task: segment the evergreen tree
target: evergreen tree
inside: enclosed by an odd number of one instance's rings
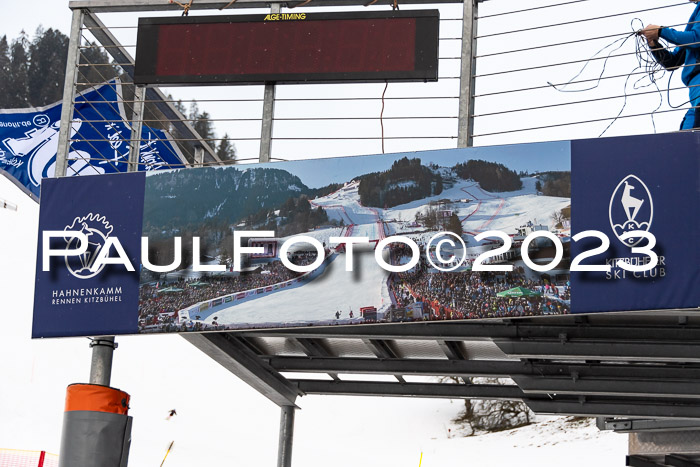
[[[501,164],[479,160],[469,160],[468,162],[455,165],[453,169],[458,176],[463,179],[470,179],[479,183],[482,188],[488,191],[499,192],[515,191],[522,188],[522,182],[516,172]]]
[[[35,37],[29,48],[29,56],[30,62],[28,72],[28,85],[29,99],[32,106],[43,106],[60,100],[62,96],[69,38],[58,31],[51,29],[44,31],[39,27]]]
[[[199,116],[199,108],[196,100],[193,100],[190,104],[189,113],[185,114],[191,122],[193,125]]]
[[[179,100],[173,104],[176,109],[184,116],[188,115],[187,114],[187,111],[184,105],[181,100]],[[168,94],[168,100],[172,100],[173,99],[172,95]]]
[[[432,195],[439,195],[443,189],[443,183],[441,175],[422,165],[420,159],[409,159],[405,157],[394,162],[389,170],[384,172],[369,173],[361,177],[358,189],[361,203],[368,206],[392,207]]]
[[[208,143],[212,143],[215,137],[215,136],[209,113],[205,111],[192,118],[195,118],[194,124],[194,128],[204,141]]]
[[[5,88],[5,92],[0,92],[0,108],[9,108],[9,103],[8,94],[6,91],[6,83],[9,83],[10,79],[10,68],[11,64],[10,59],[10,49],[6,36],[2,36],[0,39],[0,83],[3,83],[3,88]]]
[[[548,196],[562,197],[571,198],[571,177],[570,172],[551,172],[546,174],[545,184],[542,189],[543,195]]]
[[[80,64],[85,65],[93,65],[91,66],[78,68],[78,82],[85,83],[89,83],[77,86],[79,91],[105,83],[119,76],[119,69],[110,60],[108,55],[102,48],[91,42],[87,42],[80,50]]]
[[[223,138],[220,142],[218,146],[216,154],[222,161],[234,164],[236,161],[236,156],[235,145],[231,144],[229,139],[228,134],[224,134]]]
[[[458,216],[454,213],[452,213],[446,224],[446,230],[447,230],[459,236],[463,235],[463,229],[462,224]]]
[[[7,95],[7,107],[14,108],[29,107],[28,74],[29,65],[28,58],[28,40],[23,30],[19,38],[13,41],[10,50],[10,59],[9,78],[4,84]]]

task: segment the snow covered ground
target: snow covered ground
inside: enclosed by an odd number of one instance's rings
[[[281,291],[230,307],[207,318],[205,322],[211,324],[215,315],[220,323],[290,323],[323,322],[327,324],[345,321],[349,316],[349,311],[353,310],[354,316],[359,316],[359,307],[386,305],[389,300],[385,285],[387,274],[376,262],[373,250],[362,252],[358,247],[354,257],[354,272],[346,272],[346,254],[342,253],[331,263],[320,277],[300,287]],[[334,315],[335,311],[341,311],[341,321],[336,321]]]
[[[418,466],[422,451],[422,467],[453,465],[496,467],[513,465],[552,467],[620,466],[627,449],[627,436],[599,432],[589,423],[584,426],[566,425],[556,422],[473,438],[448,437],[458,429],[450,421],[461,410],[461,402],[448,400],[311,396],[300,398],[296,421],[293,465],[307,467]],[[262,466],[276,465],[279,410],[275,405],[178,336],[170,335],[117,337],[119,345],[114,358],[112,385],[132,394],[130,414],[135,417],[129,466],[144,467],[159,465],[171,440],[176,443],[164,467],[231,465]],[[18,212],[0,210],[0,262],[0,302],[6,314],[5,325],[0,328],[0,414],[0,447],[58,452],[66,385],[88,380],[90,360],[89,340],[81,338],[30,340],[38,216],[38,206],[0,176],[0,196],[20,205]],[[164,421],[168,411],[174,408],[179,412],[174,421]]]
[[[417,239],[427,240],[434,232],[416,233],[414,229],[405,227],[406,221],[413,221],[418,213],[434,201],[445,199],[452,200],[451,207],[460,218],[466,232],[476,233],[488,230],[500,230],[513,235],[517,228],[529,222],[544,224],[553,229],[552,213],[571,205],[568,198],[538,196],[535,187],[536,177],[526,177],[520,190],[504,193],[489,193],[473,181],[454,178],[454,183],[440,194],[388,209],[365,207],[360,202],[358,181],[349,181],[341,188],[328,195],[311,200],[312,207],[323,207],[330,219],[341,220],[348,226],[353,225],[351,236],[366,237],[375,242],[386,237],[388,231],[399,234],[408,234]],[[371,250],[363,254],[357,253],[353,273],[345,271],[346,254],[342,253],[321,276],[297,288],[280,291],[231,306],[208,316],[203,321],[208,324],[214,323],[214,317],[221,324],[253,324],[267,326],[276,323],[299,323],[330,324],[348,322],[350,309],[358,319],[360,307],[374,306],[380,311],[391,305],[386,282],[388,274],[376,262]],[[329,244],[330,235],[340,235],[338,228],[314,231],[307,234]],[[477,246],[476,242],[467,240],[469,247],[468,257],[472,259],[493,246]],[[341,311],[341,320],[334,320],[336,311]]]
[[[612,433],[602,433],[596,428],[594,419],[577,419],[557,417],[518,429],[467,438],[437,439],[429,442],[423,454],[423,467],[430,467],[450,464],[461,458],[467,461],[462,465],[472,465],[482,467],[499,467],[516,464],[520,467],[569,466],[587,465],[604,467],[608,466],[623,465],[627,453],[626,436]]]
[[[318,422],[311,416],[307,419],[303,410],[298,413],[294,457],[294,465],[311,465],[315,459],[323,459],[334,466],[359,465],[394,467],[414,466],[429,467],[459,466],[490,467],[520,466],[525,467],[602,467],[623,465],[627,449],[627,436],[598,431],[592,419],[575,422],[568,418],[543,418],[543,422],[518,429],[465,438],[450,421],[462,407],[462,401],[434,400],[374,399],[346,398],[343,408],[338,408],[336,399],[317,397],[303,401],[309,403],[313,400],[314,411],[321,409],[328,412],[328,419],[343,417],[343,425],[333,425],[334,442],[326,444],[315,443],[304,435],[318,429],[311,424]],[[346,419],[340,414],[348,410],[362,415],[371,412],[387,417],[384,423],[374,425],[374,417],[365,421],[356,418]],[[407,408],[402,413],[400,407]],[[366,440],[358,442],[358,437]]]
[[[472,200],[467,203],[453,201],[452,206],[462,222],[464,231],[477,233],[487,230],[500,230],[510,234],[515,233],[514,229],[530,221],[547,225],[553,229],[551,214],[570,205],[570,199],[556,197],[538,196],[535,187],[537,181],[535,177],[522,177],[523,188],[517,191],[501,193],[491,193],[484,190],[475,182],[466,180],[457,180],[453,186],[444,190],[440,195],[434,196],[391,208],[382,211],[384,220],[393,220],[412,221],[428,202],[443,199],[457,200],[466,199]]]

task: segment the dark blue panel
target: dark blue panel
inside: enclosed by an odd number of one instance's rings
[[[75,336],[137,333],[140,252],[145,182],[145,173],[76,177],[44,180],[42,188],[33,328],[33,337]],[[62,258],[53,258],[49,272],[42,272],[42,233],[46,230],[81,230],[88,235],[90,246],[88,252],[67,262]],[[136,271],[130,273],[121,265],[108,265],[94,276],[89,272],[88,267],[107,237],[118,237]],[[52,248],[66,248],[68,244],[62,237],[52,242]],[[116,252],[112,249],[109,256],[116,257]]]
[[[614,267],[611,274],[572,272],[572,311],[576,313],[607,311],[689,308],[700,306],[700,281],[697,240],[700,208],[699,183],[700,133],[680,133],[674,134],[641,136],[572,141],[572,234],[587,230],[598,230],[610,237],[611,245],[609,252],[585,263],[597,264],[617,258],[644,258],[644,254],[632,254],[629,245],[625,245],[617,236],[625,230],[647,229],[656,236],[657,245],[654,249],[663,261],[651,272],[634,274]],[[597,241],[572,243],[572,256],[580,254],[583,248],[600,245]]]

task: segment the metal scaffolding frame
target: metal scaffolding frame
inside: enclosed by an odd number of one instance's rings
[[[436,322],[290,329],[218,332],[185,335],[185,339],[281,408],[278,466],[291,466],[294,413],[299,395],[322,394],[516,400],[524,402],[536,413],[606,417],[600,426],[627,432],[644,429],[697,429],[700,410],[700,319],[695,310],[579,316],[562,316],[468,322]],[[161,0],[71,0],[73,16],[56,176],[65,176],[73,104],[76,92],[81,27],[85,26],[129,76],[133,76],[134,60],[96,15],[113,12],[178,11],[181,7]],[[471,146],[473,137],[477,7],[480,0],[466,0],[463,9],[461,63],[458,147]],[[182,132],[201,142],[194,166],[221,162],[177,108],[157,88],[136,88],[134,116],[137,143],[144,102],[152,102]],[[113,339],[102,339],[93,346],[94,383],[109,384]],[[260,161],[269,161],[275,98],[274,85],[268,84],[265,89]],[[453,384],[434,382],[408,382],[406,377],[509,377],[514,384]],[[254,0],[237,0],[232,8],[278,8],[289,3]],[[191,10],[215,10],[230,5],[226,0],[195,0]],[[308,6],[332,6],[365,5],[365,0],[313,0]],[[668,454],[667,465],[695,465],[690,458]],[[401,4],[458,3],[462,0],[401,0]],[[281,374],[312,373],[329,376],[323,380],[285,376]],[[632,455],[628,465],[665,465],[639,462],[660,462]],[[392,375],[396,382],[372,382],[371,375]],[[130,152],[131,169],[138,160],[139,144],[133,144]],[[370,375],[366,381],[344,380],[342,374]],[[365,349],[362,357],[347,349]]]

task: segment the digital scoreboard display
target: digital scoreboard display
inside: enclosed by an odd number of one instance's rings
[[[438,44],[439,14],[436,9],[407,12],[298,13],[164,18],[140,18],[134,83],[144,85],[190,85],[280,83],[302,83],[372,81],[436,81],[438,77]]]

